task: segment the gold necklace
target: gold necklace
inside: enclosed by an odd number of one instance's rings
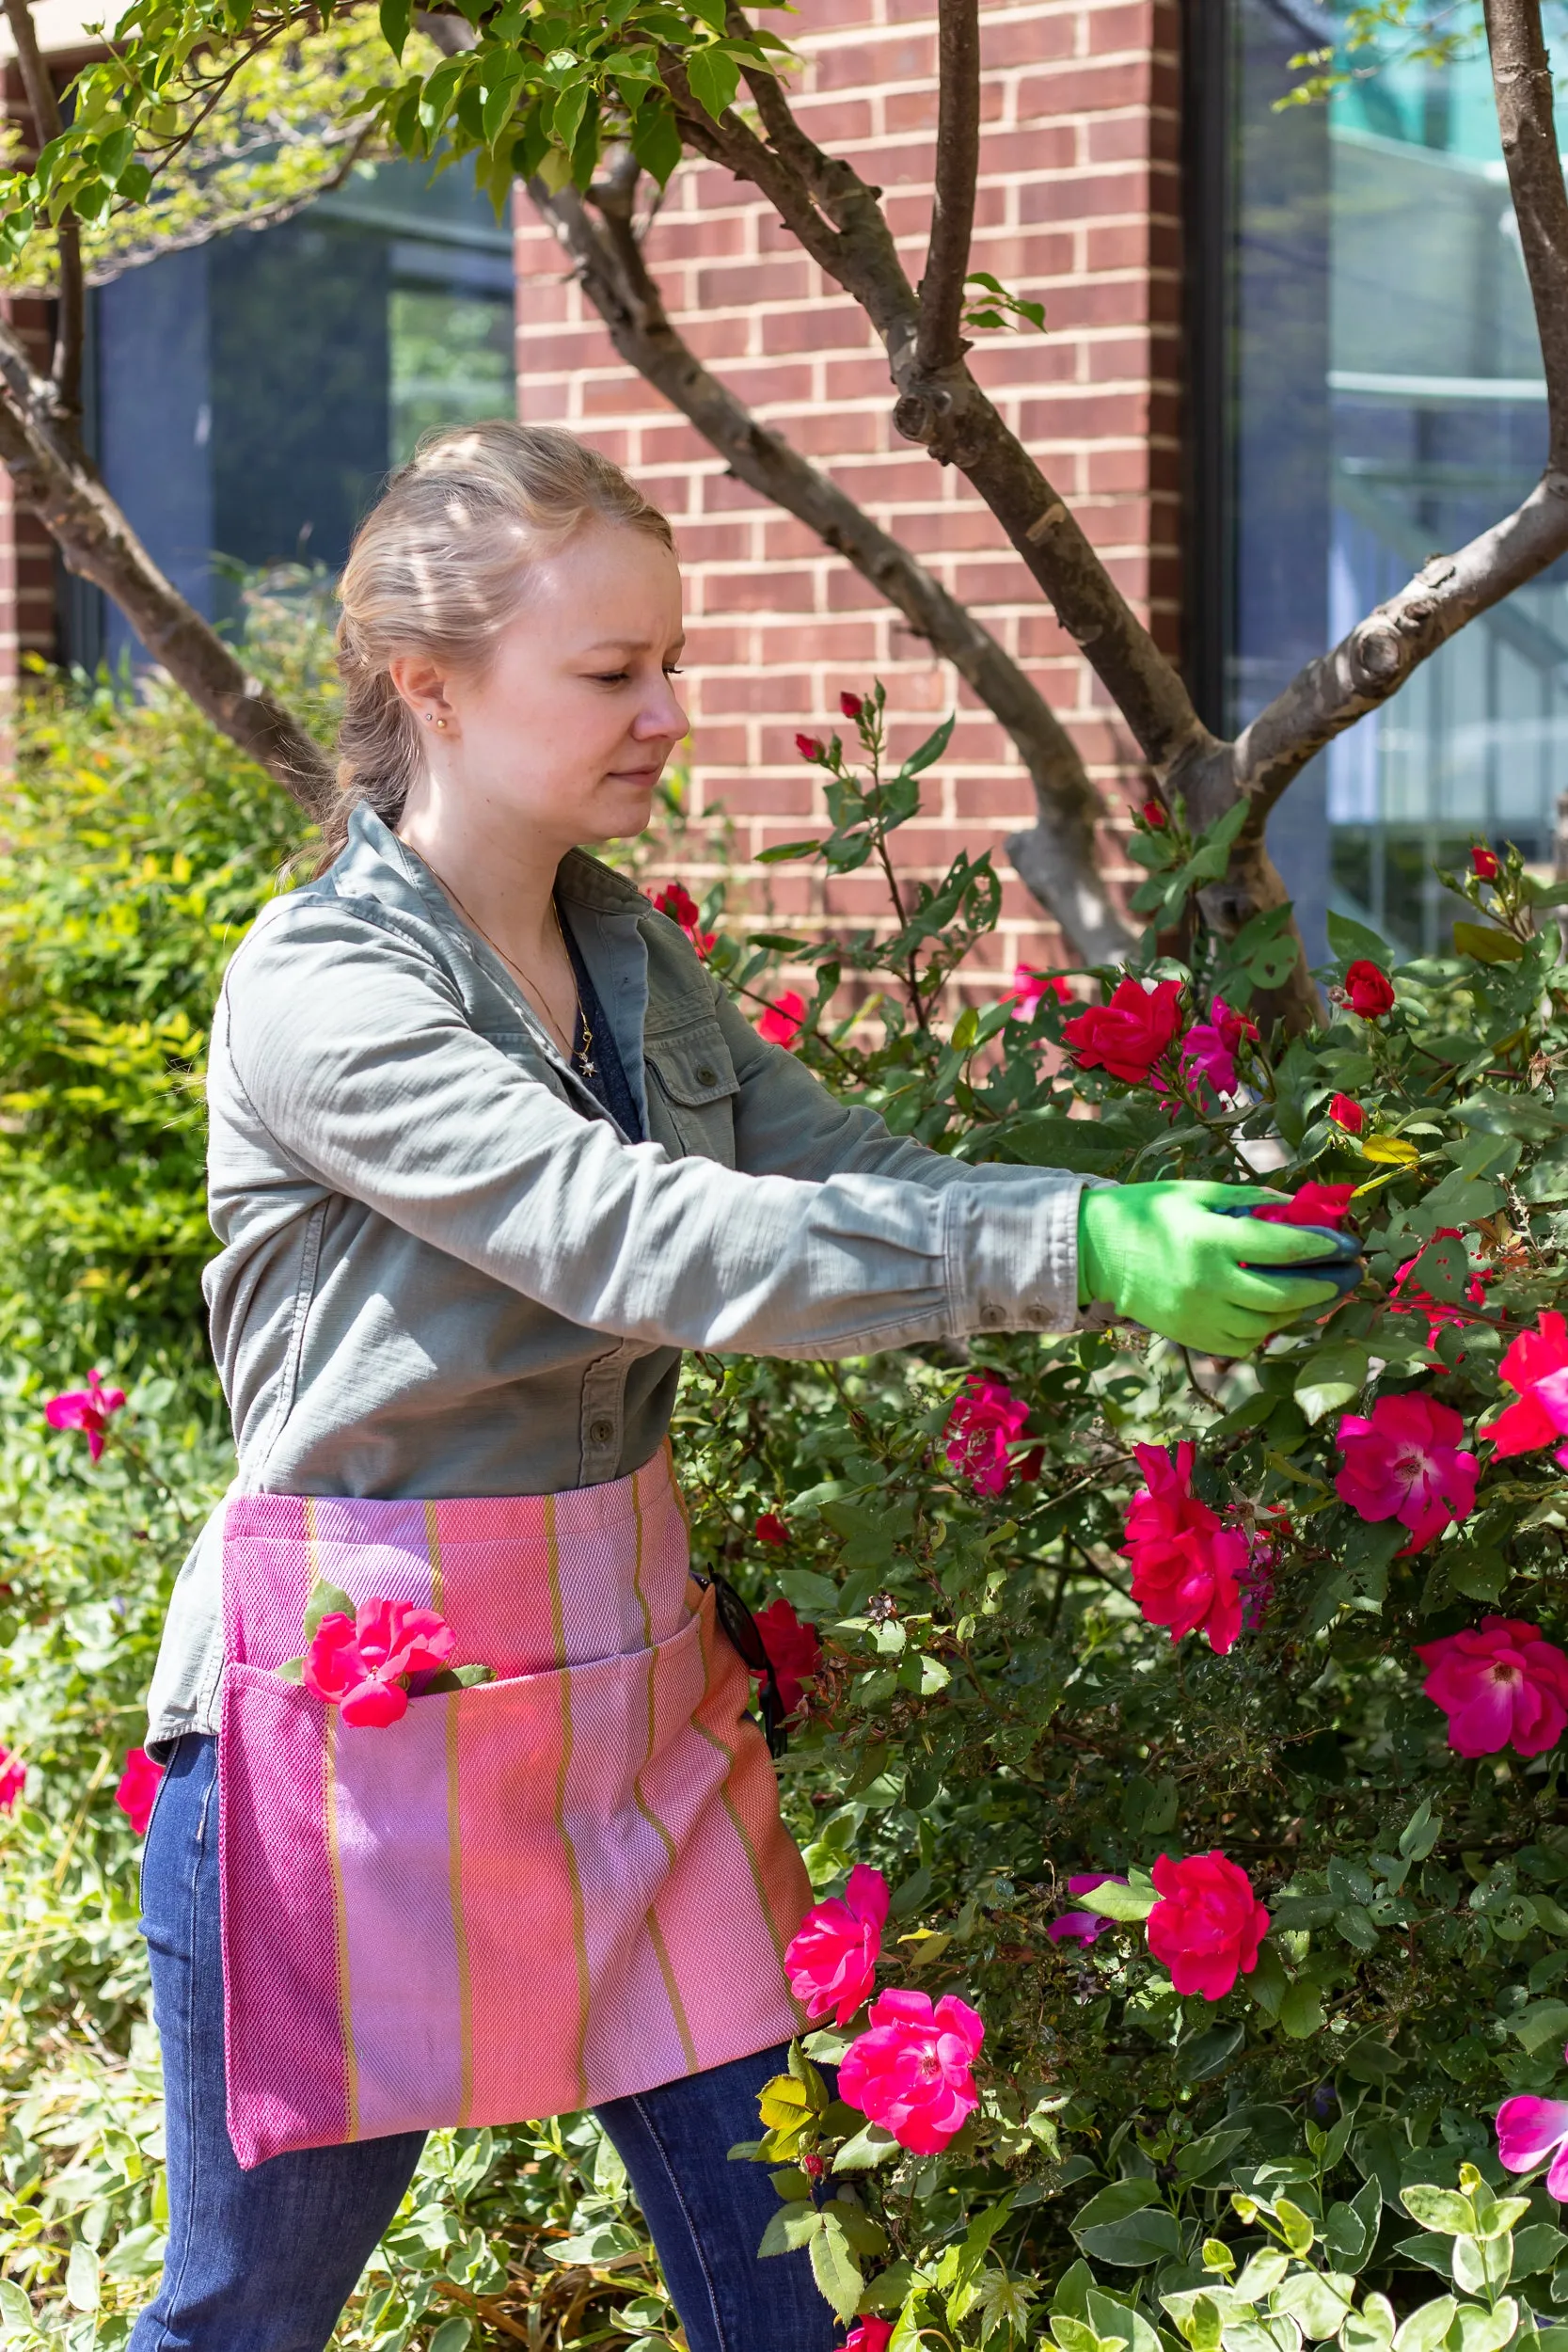
[[[557,1019],[546,991],[489,934],[449,882],[431,867],[432,873],[472,928],[506,965],[523,980],[526,990],[537,997],[553,1024]],[[594,1036],[576,986],[574,972],[574,1018],[570,1030],[574,1041],[567,1050],[569,1064],[587,1079],[598,1074],[593,1058]],[[550,904],[553,921],[570,966],[571,959],[552,890]]]

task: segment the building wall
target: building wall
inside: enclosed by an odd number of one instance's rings
[[[1171,0],[989,0],[983,11],[984,135],[973,265],[1047,306],[1047,330],[979,336],[975,372],[1081,518],[1123,589],[1173,652],[1178,643],[1180,341],[1178,6]],[[997,844],[1033,816],[1029,781],[1000,727],[856,573],[800,525],[733,479],[695,431],[619,359],[525,196],[517,215],[519,413],[526,421],[567,423],[624,463],[675,520],[688,578],[694,806],[730,812],[743,856],[800,834],[818,802],[793,737],[837,724],[838,693],[883,677],[903,749],[957,704],[959,726],[906,854],[918,870],[938,870],[958,849]],[[801,253],[753,190],[709,165],[682,166],[646,247],[680,331],[755,411],[835,478],[973,607],[1043,687],[1114,803],[1137,780],[1130,737],[990,515],[961,478],[894,433],[886,360],[857,307]],[[804,127],[879,186],[911,280],[924,265],[936,107],[935,14],[931,0],[821,0],[787,28],[807,62],[798,107]],[[1002,951],[1006,963],[1053,951],[1039,911],[1000,858],[1006,879]],[[753,873],[751,902],[783,915],[803,909],[811,883],[787,866]],[[876,887],[866,876],[835,882],[831,910],[856,914]]]

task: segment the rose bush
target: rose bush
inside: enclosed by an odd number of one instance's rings
[[[1568,1851],[1551,1659],[1568,1647],[1568,1475],[1557,1459],[1568,1216],[1568,988],[1551,909],[1503,845],[1454,885],[1486,948],[1414,960],[1336,916],[1321,1030],[1282,1035],[1268,998],[1287,951],[1279,910],[1222,941],[1191,897],[1210,851],[1177,804],[1134,831],[1152,932],[1131,972],[1049,972],[1022,1008],[1012,974],[984,964],[1001,888],[984,858],[912,882],[891,844],[942,741],[895,766],[876,691],[851,697],[854,759],[813,738],[830,826],[802,850],[822,873],[884,871],[888,922],[830,936],[742,927],[693,879],[709,968],[836,1089],[958,1159],[1236,1181],[1264,1167],[1285,1214],[1359,1232],[1368,1268],[1358,1292],[1241,1366],[1207,1361],[1123,1327],[1051,1340],[996,1334],[848,1366],[704,1359],[689,1365],[674,1428],[699,1565],[730,1575],[773,1628],[809,1639],[782,1789],[821,1901],[849,1917],[813,1979],[832,1993],[760,2116],[756,2150],[781,2190],[773,2245],[803,2244],[852,2344],[1070,2352],[1297,2352],[1305,2340],[1398,2352],[1568,2352],[1568,2234],[1553,2187],[1568,2091]],[[19,2344],[122,2344],[161,2247],[155,2069],[146,2033],[132,1825],[115,1803],[169,1581],[228,1465],[199,1325],[201,1031],[219,969],[289,847],[291,817],[182,713],[103,698],[46,699],[27,721],[0,902],[5,1025],[1,1453],[0,1730],[13,1810],[0,1813],[8,2139],[0,2153],[0,2322]],[[341,2330],[356,2352],[517,2339],[668,2352],[674,2324],[619,2165],[582,2118],[505,2133],[440,2134]],[[125,1393],[94,1464],[83,1427],[49,1430],[43,1406],[95,1366]],[[1113,1040],[1156,1047],[1075,1063],[1066,1027],[1125,991]],[[1169,1476],[1162,1543],[1133,1592],[1147,1496]],[[1181,1042],[1232,1022],[1233,1088]],[[1395,1002],[1363,1015],[1349,988],[1357,961],[1387,974]],[[1350,1422],[1377,1436],[1348,1495]],[[1210,1606],[1170,1609],[1196,1563]],[[666,842],[645,867],[655,892],[677,870]]]

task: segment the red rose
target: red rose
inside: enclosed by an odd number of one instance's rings
[[[1498,857],[1486,846],[1473,846],[1471,851],[1472,867],[1477,878],[1485,881],[1496,881],[1500,871]]]
[[[795,737],[796,746],[801,757],[807,760],[816,761],[825,757],[825,747],[819,739],[798,732]]]
[[[116,1790],[115,1802],[127,1816],[134,1833],[138,1837],[144,1835],[149,1825],[156,1794],[164,1771],[142,1748],[136,1748],[127,1752],[121,1776]]]
[[[689,931],[695,928],[699,920],[699,910],[697,904],[679,882],[671,882],[653,897],[652,902],[656,909]]]
[[[1092,1007],[1065,1025],[1062,1034],[1080,1070],[1102,1067],[1111,1074],[1130,1083],[1148,1080],[1151,1066],[1169,1050],[1181,1020],[1180,982],[1163,979],[1148,990],[1137,980],[1127,977],[1117,985],[1108,1007]]]
[[[863,698],[848,692],[843,692],[840,697],[840,708],[843,716],[851,721],[858,721],[863,707]]]
[[[755,1614],[754,1621],[776,1676],[785,1719],[792,1718],[802,1701],[804,1681],[816,1674],[821,1660],[821,1645],[815,1627],[801,1622],[788,1600],[780,1597]]]
[[[1388,1011],[1395,1003],[1395,993],[1388,976],[1376,964],[1368,960],[1358,960],[1348,967],[1345,985],[1347,997],[1352,1010],[1364,1019],[1376,1019]]]
[[[756,1519],[753,1532],[755,1539],[766,1544],[780,1546],[787,1544],[789,1537],[787,1526],[782,1518],[772,1512],[764,1512]]]
[[[1216,1850],[1182,1860],[1161,1854],[1152,1867],[1152,1878],[1159,1899],[1148,1916],[1147,1927],[1148,1951],[1168,1969],[1177,1993],[1217,2001],[1232,1989],[1239,1974],[1250,1974],[1257,1965],[1259,1943],[1271,1925],[1268,1912],[1256,1898],[1245,1873]]]
[[[1145,824],[1152,830],[1164,830],[1168,823],[1168,815],[1163,803],[1156,799],[1151,798],[1144,803],[1140,812]]]
[[[1330,1103],[1328,1114],[1330,1120],[1351,1135],[1358,1136],[1364,1131],[1366,1116],[1363,1106],[1342,1093],[1336,1093]]]
[[[1260,1205],[1250,1211],[1253,1217],[1262,1221],[1317,1227],[1340,1226],[1350,1212],[1350,1204],[1356,1186],[1310,1182],[1300,1187],[1289,1201]]]

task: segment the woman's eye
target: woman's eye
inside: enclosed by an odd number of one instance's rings
[[[666,675],[672,677],[679,676],[685,674],[683,665],[673,663],[665,663],[664,668]]]
[[[629,675],[627,671],[622,670],[613,673],[594,674],[595,682],[615,686],[626,683]]]

